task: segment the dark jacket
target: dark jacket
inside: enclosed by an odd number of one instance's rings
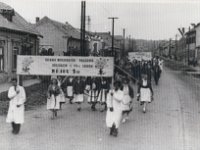
[[[82,81],[79,82],[75,81],[73,85],[73,88],[74,94],[83,94],[84,92],[85,87],[85,83]]]

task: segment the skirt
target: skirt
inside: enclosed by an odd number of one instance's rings
[[[151,102],[151,92],[149,88],[141,88],[140,93],[140,101],[143,102]]]
[[[56,98],[53,94],[48,100],[47,98],[47,110],[50,110],[54,109],[59,110],[60,108],[60,96],[56,96]]]
[[[97,102],[97,97],[98,99],[97,95],[98,97],[98,91],[96,91],[90,90],[88,94],[88,102]]]
[[[67,86],[66,91],[67,89],[66,94],[67,98],[69,98],[73,97],[73,87],[71,86]]]
[[[97,101],[101,103],[105,103],[107,98],[107,94],[106,89],[101,89],[103,90],[100,90],[97,100]]]
[[[65,96],[63,91],[62,90],[61,94],[58,95],[59,99],[61,103],[65,103],[66,101]]]
[[[83,95],[85,94],[78,94],[74,95],[73,103],[74,101],[74,103],[83,102],[84,100],[84,96]]]

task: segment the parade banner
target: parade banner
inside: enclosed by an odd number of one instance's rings
[[[143,60],[147,60],[147,61],[152,59],[152,55],[151,52],[129,52],[128,55],[130,61],[136,60],[140,61]]]
[[[30,56],[18,55],[17,60],[17,74],[20,75],[46,75],[73,76],[94,76],[99,77],[97,76],[107,77],[111,77],[113,76],[114,68],[114,62],[113,57],[84,57],[64,56]]]

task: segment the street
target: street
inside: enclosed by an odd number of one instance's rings
[[[66,104],[58,114],[58,118],[54,120],[50,119],[50,114],[43,105],[35,110],[27,111],[25,115],[25,122],[19,135],[12,135],[10,124],[5,123],[5,116],[0,116],[0,122],[1,126],[0,131],[0,149],[5,150],[85,150],[154,150],[199,150],[200,146],[199,141],[200,137],[199,120],[200,122],[199,99],[199,79],[192,78],[189,76],[181,74],[179,71],[172,71],[167,68],[165,68],[158,86],[155,86],[153,81],[154,96],[154,100],[147,108],[147,113],[143,115],[142,108],[134,98],[134,107],[133,111],[130,115],[130,120],[124,124],[121,124],[118,137],[117,138],[109,136],[109,132],[105,124],[105,112],[92,112],[88,104],[84,104],[83,108],[81,112],[77,112],[75,105]],[[136,94],[136,86],[134,90]]]

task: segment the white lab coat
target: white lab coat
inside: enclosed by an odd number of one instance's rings
[[[20,91],[18,94],[16,92],[14,88],[14,86],[10,87],[8,93],[8,98],[10,99],[8,112],[6,120],[7,123],[9,123],[13,122],[17,124],[23,124],[24,122],[24,103],[26,100],[26,96],[25,92],[24,87],[18,85],[16,88]],[[20,107],[17,107],[17,105],[20,105]]]
[[[117,129],[118,128],[119,128],[121,120],[122,114],[122,109],[123,111],[122,107],[121,103],[122,103],[124,95],[123,91],[119,90],[113,92],[113,96],[109,95],[112,93],[110,91],[108,97],[107,102],[108,108],[106,116],[106,123],[107,127],[112,127],[113,124],[115,124]],[[110,111],[109,107],[113,107],[113,112]]]

